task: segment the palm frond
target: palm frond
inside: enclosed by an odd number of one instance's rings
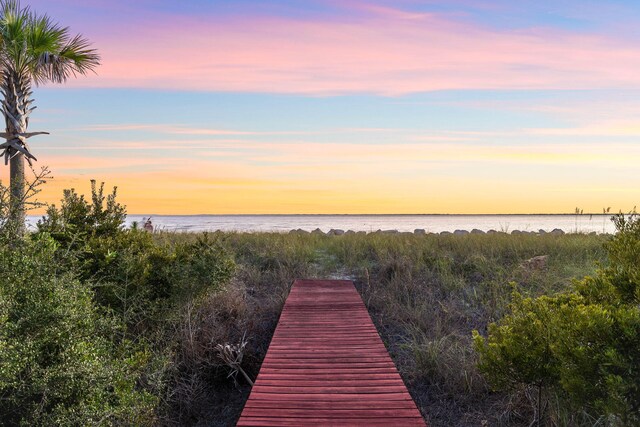
[[[72,38],[65,40],[65,44],[56,53],[48,52],[43,52],[38,59],[39,65],[44,72],[47,80],[57,83],[62,83],[72,76],[83,75],[94,70],[100,63],[100,57],[95,49],[91,49],[89,41],[84,38],[80,35],[77,35]]]
[[[55,23],[46,15],[40,16],[33,16],[25,32],[26,46],[29,56],[36,57],[43,52],[54,52],[60,50],[63,43],[68,37],[68,28],[61,27]]]
[[[24,75],[30,77],[37,85],[50,81],[56,83],[61,83],[73,76],[87,73],[94,70],[100,64],[100,58],[96,50],[91,48],[89,42],[80,35],[71,36],[69,28],[56,24],[48,15],[39,15],[33,12],[27,7],[22,8],[19,0],[0,0],[0,66],[14,71],[19,75]]]
[[[25,52],[26,41],[25,39],[26,31],[32,18],[32,13],[28,7],[22,8],[19,0],[2,0],[0,3],[0,38],[2,42],[0,53],[0,62],[4,67],[19,68],[24,67],[28,61]]]

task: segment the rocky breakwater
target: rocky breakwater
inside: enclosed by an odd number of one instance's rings
[[[558,228],[548,231],[541,229],[537,231],[514,230],[510,232],[502,231],[498,231],[493,229],[486,231],[475,228],[470,231],[463,229],[457,229],[452,232],[448,231],[444,231],[437,233],[433,233],[429,232],[424,229],[416,229],[412,232],[406,231],[401,232],[396,229],[378,230],[370,232],[349,230],[345,231],[341,229],[331,229],[326,233],[319,228],[310,232],[302,229],[293,229],[288,232],[291,234],[313,234],[333,236],[370,234],[403,235],[410,235],[423,236],[435,234],[444,235],[452,235],[461,236],[473,234],[474,235],[480,235],[489,234],[494,235],[498,234],[509,235],[553,235],[557,236],[566,234],[565,231]],[[596,234],[595,232],[591,232],[590,235]]]

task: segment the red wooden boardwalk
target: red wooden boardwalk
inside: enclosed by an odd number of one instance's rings
[[[321,280],[296,280],[289,295],[260,371],[237,426],[302,426],[306,425],[357,426],[426,426],[423,419],[407,390],[372,322],[365,306],[351,281]]]

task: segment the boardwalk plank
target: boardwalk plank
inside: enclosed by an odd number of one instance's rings
[[[290,409],[350,409],[355,410],[378,409],[381,407],[380,401],[314,401],[316,400],[298,401],[251,400],[246,403],[245,408],[256,408],[269,409],[273,408]],[[414,406],[411,400],[397,400],[393,401],[389,400],[384,402],[383,408],[388,409],[413,409]]]
[[[237,426],[390,426],[425,426],[425,422],[408,392],[389,355],[359,295],[350,281],[296,280],[288,297],[257,379]]]
[[[287,417],[316,418],[314,417],[329,418],[336,418],[340,419],[345,418],[382,417],[392,417],[413,418],[417,417],[413,408],[409,409],[397,409],[399,408],[381,410],[372,408],[357,409],[338,409],[334,408],[324,409],[315,408],[311,411],[307,409],[292,409],[288,408],[284,409],[280,408],[276,409],[274,408],[269,411],[270,417],[282,416]],[[257,417],[265,417],[263,408],[246,408],[243,415]]]
[[[251,393],[250,400],[264,400],[303,401],[326,402],[368,401],[378,401],[380,402],[401,400],[412,401],[411,396],[407,393],[378,393],[374,395],[370,394],[361,394],[327,393],[323,394],[279,393],[265,393],[258,391]]]
[[[271,418],[249,417],[242,417],[237,425],[240,427],[258,426],[265,427],[275,426],[284,427],[297,427],[310,425],[315,426],[355,427],[370,427],[378,426],[382,427],[397,426],[419,426],[424,427],[425,424],[422,418],[369,418],[351,419],[347,420],[343,419],[339,420],[328,418],[304,418],[282,417]]]

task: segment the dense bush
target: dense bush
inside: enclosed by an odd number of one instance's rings
[[[93,183],[90,200],[72,190],[66,190],[60,207],[51,206],[38,225],[38,230],[20,241],[0,237],[0,401],[1,425],[145,425],[155,423],[172,393],[166,386],[173,383],[177,370],[179,344],[175,332],[181,329],[183,307],[199,307],[209,294],[219,291],[232,275],[235,264],[215,236],[205,234],[178,243],[158,238],[150,233],[125,227],[125,207],[117,203],[115,190],[106,198],[103,193],[104,186]]]
[[[217,240],[205,234],[192,241],[176,244],[162,244],[154,240],[153,235],[137,228],[126,229],[124,225],[126,209],[116,201],[116,189],[106,198],[103,193],[104,185],[97,186],[92,180],[92,193],[90,202],[73,190],[65,190],[60,207],[50,206],[45,217],[38,224],[38,232],[50,234],[59,244],[58,255],[61,263],[75,267],[82,280],[92,284],[95,292],[95,300],[101,305],[115,311],[127,325],[136,327],[136,335],[151,327],[167,312],[175,309],[176,305],[197,297],[205,291],[214,290],[229,279],[233,271],[234,264]]]
[[[615,218],[618,233],[606,245],[610,265],[597,271],[595,275],[576,282],[572,290],[552,296],[526,297],[515,291],[509,313],[496,324],[490,324],[486,340],[476,331],[474,338],[480,357],[480,367],[495,387],[516,390],[534,389],[537,422],[574,423],[591,424],[597,420],[613,425],[632,425],[640,422],[640,218],[634,214],[626,218],[621,215]]]
[[[0,425],[28,425],[149,424],[153,419],[153,411],[158,399],[136,386],[136,380],[140,375],[140,366],[146,363],[147,353],[130,347],[124,342],[116,343],[112,338],[122,327],[116,319],[100,312],[93,303],[91,290],[67,272],[59,270],[55,255],[57,243],[47,235],[43,234],[16,247],[0,246],[0,387]]]
[[[113,236],[124,229],[124,221],[126,217],[126,208],[116,201],[117,191],[115,187],[110,195],[104,197],[104,182],[97,188],[96,181],[91,180],[91,203],[87,201],[84,196],[77,194],[73,188],[64,190],[60,208],[52,204],[47,210],[47,214],[38,224],[38,230],[47,232],[58,241],[64,243],[67,248],[74,248],[79,247],[91,237]]]

